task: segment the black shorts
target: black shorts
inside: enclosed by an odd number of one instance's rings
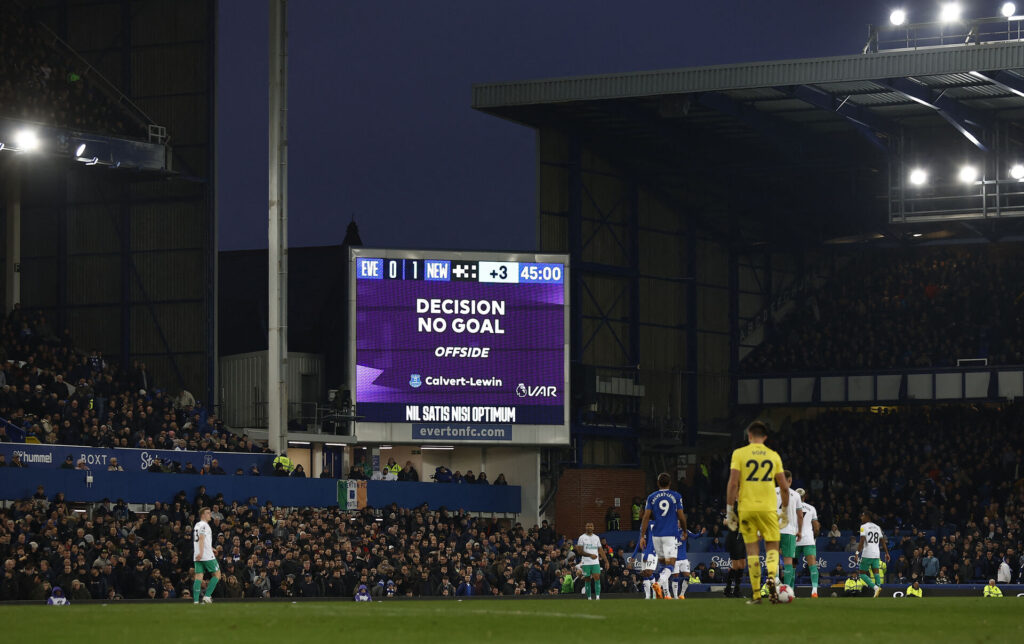
[[[732,560],[746,560],[747,555],[744,541],[742,536],[738,530],[729,533],[726,539],[726,550]]]

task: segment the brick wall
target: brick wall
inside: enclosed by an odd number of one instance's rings
[[[621,530],[632,529],[630,507],[634,496],[645,498],[649,491],[645,489],[645,473],[638,469],[603,468],[599,469],[568,469],[561,475],[555,501],[555,527],[557,531],[574,537],[583,532],[586,522],[593,521],[597,532],[605,531],[605,515],[609,507],[613,506],[617,497],[620,501],[618,509],[621,519]]]

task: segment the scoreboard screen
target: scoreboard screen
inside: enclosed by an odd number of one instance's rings
[[[354,288],[354,395],[359,425],[380,423],[410,427],[409,440],[513,440],[513,425],[565,426],[567,418],[567,262],[564,256],[390,251],[352,248],[351,281]],[[396,441],[406,438],[402,429],[383,438]]]

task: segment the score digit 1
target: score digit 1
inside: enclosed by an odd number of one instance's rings
[[[423,264],[422,260],[412,259],[404,260],[405,266],[404,279],[409,280],[423,280]]]

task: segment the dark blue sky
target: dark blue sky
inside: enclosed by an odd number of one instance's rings
[[[465,0],[344,2],[339,0],[293,0],[290,4],[289,234],[291,246],[340,244],[350,217],[355,217],[367,246],[529,250],[535,247],[535,137],[532,130],[470,110],[472,83],[859,53],[870,22],[882,23],[899,3],[880,0],[818,0],[673,2],[592,0]],[[267,247],[267,1],[220,0],[218,121],[220,249]],[[940,3],[930,0],[904,2],[914,21],[934,19]],[[1001,1],[965,3],[971,15],[997,15]]]

